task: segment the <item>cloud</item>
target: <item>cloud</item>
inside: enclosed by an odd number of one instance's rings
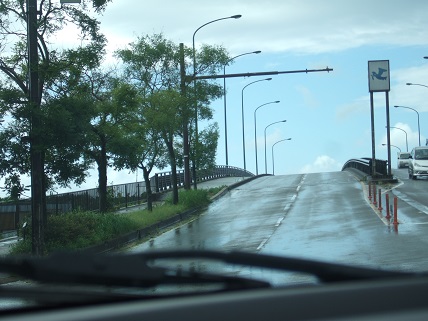
[[[408,124],[400,122],[395,123],[391,125],[390,135],[391,151],[394,150],[397,152],[399,148],[402,152],[409,151],[415,146],[418,146],[419,134],[417,130],[412,130],[411,126]],[[382,145],[387,143],[386,132],[381,139],[379,143],[379,148],[385,149],[386,147]],[[423,145],[425,141],[425,136],[421,135],[421,144]]]
[[[326,155],[320,155],[322,156],[318,156],[312,164],[308,164],[303,166],[299,171],[301,173],[310,173],[323,172],[340,171],[343,165],[332,158]]]
[[[424,15],[428,10],[428,1],[412,1],[411,6],[407,1],[364,0],[351,2],[339,0],[332,0],[325,2],[314,0],[301,1],[293,0],[273,0],[269,1],[243,0],[230,1],[220,0],[213,2],[184,0],[186,1],[164,0],[149,2],[123,0],[110,3],[102,19],[101,29],[116,43],[109,43],[113,46],[125,45],[134,39],[136,35],[164,32],[171,40],[191,45],[192,35],[198,27],[217,18],[241,13],[243,18],[225,20],[203,28],[196,34],[196,43],[212,43],[223,44],[232,54],[255,50],[254,48],[263,48],[263,52],[287,52],[295,54],[311,54],[341,51],[366,45],[392,44],[401,45],[420,45],[426,42],[425,31],[428,27],[428,21]],[[405,21],[412,21],[411,25]]]

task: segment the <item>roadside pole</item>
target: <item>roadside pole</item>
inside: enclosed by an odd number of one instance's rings
[[[390,80],[390,73],[389,60],[376,60],[372,61],[368,61],[368,80],[370,96],[371,120],[372,142],[372,178],[375,178],[376,174],[375,144],[374,114],[374,110],[373,95],[374,92],[385,92],[386,104],[387,139],[388,159],[388,177],[391,177],[391,165],[390,142],[390,133],[389,110],[389,102]]]

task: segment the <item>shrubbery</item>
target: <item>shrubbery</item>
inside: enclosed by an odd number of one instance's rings
[[[180,191],[179,198],[179,204],[175,205],[168,199],[164,205],[155,207],[153,211],[141,210],[123,214],[109,213],[103,214],[91,212],[73,212],[65,214],[55,215],[50,215],[48,218],[47,227],[45,231],[45,251],[48,253],[58,250],[76,250],[96,245],[115,238],[121,235],[149,226],[186,210],[206,206],[210,203],[210,196],[214,194],[223,187],[197,190]],[[27,226],[25,231],[20,231],[20,236],[25,235],[25,239],[17,243],[13,248],[11,254],[27,253],[31,253],[31,226]]]

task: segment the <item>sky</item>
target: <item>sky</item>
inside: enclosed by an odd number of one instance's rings
[[[273,0],[269,1],[241,0],[216,1],[196,0],[160,0],[154,1],[112,0],[101,18],[101,30],[107,37],[109,54],[120,48],[124,48],[140,36],[162,33],[166,39],[192,47],[192,34],[200,27],[210,21],[239,14],[243,16],[238,19],[226,19],[207,24],[197,31],[195,38],[196,47],[206,44],[223,46],[232,57],[259,50],[261,54],[246,54],[235,59],[231,65],[226,67],[226,73],[238,73],[333,68],[332,72],[297,73],[273,75],[271,81],[264,80],[267,76],[226,79],[227,151],[226,147],[224,98],[212,102],[214,117],[211,122],[218,122],[220,133],[217,155],[217,165],[226,165],[226,153],[229,166],[244,168],[244,148],[245,152],[245,169],[255,174],[272,173],[276,175],[333,171],[340,171],[344,163],[351,158],[372,157],[372,150],[368,61],[388,60],[390,68],[389,115],[391,129],[391,142],[392,168],[396,167],[396,152],[409,150],[418,145],[419,136],[418,123],[419,117],[421,145],[428,139],[428,61],[422,57],[428,56],[428,0],[361,0],[357,1],[331,0]],[[376,158],[387,160],[386,136],[387,112],[386,103],[387,93],[374,93],[374,122]],[[127,183],[143,179],[142,173],[117,172],[110,170],[108,174],[108,184]],[[97,186],[96,171],[81,188],[92,188]],[[411,107],[415,110],[395,106],[395,105]],[[199,129],[207,125],[199,123]],[[244,119],[244,134],[241,120]]]

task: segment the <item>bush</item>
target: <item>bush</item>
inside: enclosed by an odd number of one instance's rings
[[[169,218],[179,213],[189,209],[207,206],[210,202],[209,197],[223,188],[221,187],[217,188],[196,190],[184,190],[179,192],[179,204],[172,206],[172,199],[168,199],[165,205],[157,207],[151,212],[146,210],[142,210],[124,214],[106,213],[105,214],[90,212],[74,212],[58,215],[52,215],[48,216],[47,227],[45,231],[45,250],[47,254],[58,250],[76,250],[99,244],[115,238],[127,233],[133,231],[149,226],[158,222]],[[15,254],[32,253],[31,223],[24,230],[20,230],[20,235],[25,235],[25,239],[15,244],[11,250],[11,254]]]
[[[119,215],[111,213],[105,214],[86,212],[72,212],[65,214],[48,216],[47,227],[45,231],[45,249],[47,253],[57,250],[74,250],[83,248],[102,243],[104,241],[112,239],[118,236],[139,228],[132,220],[125,215]],[[21,253],[31,253],[31,226],[27,226],[26,236],[25,240],[17,243],[12,250],[12,254]]]
[[[192,190],[180,191],[179,196],[179,204],[181,204],[187,209],[189,209],[202,206],[207,206],[210,202],[210,200],[208,194],[208,190],[204,189],[199,189],[201,190]]]

